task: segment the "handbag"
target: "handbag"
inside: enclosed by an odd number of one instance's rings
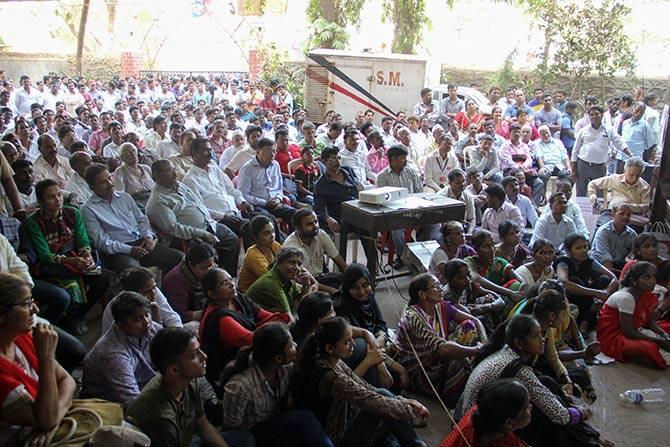
[[[120,426],[123,421],[123,409],[121,404],[100,399],[74,399],[72,406],[63,419],[59,427],[51,440],[50,447],[62,446],[75,447],[82,447],[93,437],[97,430],[104,426]]]

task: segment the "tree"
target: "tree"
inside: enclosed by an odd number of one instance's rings
[[[603,81],[612,78],[616,72],[624,71],[629,75],[633,73],[636,65],[636,60],[631,41],[626,32],[624,32],[631,9],[621,0],[584,0],[579,2],[571,1],[541,0],[525,0],[527,11],[539,21],[538,27],[544,32],[544,41],[539,63],[536,71],[540,78],[545,82],[563,75],[570,75],[572,86],[572,94],[579,90],[586,78],[595,74]]]
[[[326,48],[343,49],[348,42],[349,36],[345,27],[352,25],[356,27],[360,26],[360,16],[365,0],[310,0],[306,10],[307,17],[311,25],[311,36],[306,45],[306,50],[314,48]]]
[[[79,28],[77,34],[77,38],[76,63],[75,62],[77,74],[82,75],[82,60],[86,28],[87,23],[90,4],[90,0],[84,0],[83,2],[81,14],[80,19],[80,23]]]
[[[390,21],[394,26],[394,34],[392,44],[392,52],[406,54],[415,54],[418,45],[422,38],[424,28],[429,28],[433,25],[430,19],[426,14],[426,0],[384,0],[382,19],[385,21]],[[454,0],[446,0],[446,4],[451,7]]]

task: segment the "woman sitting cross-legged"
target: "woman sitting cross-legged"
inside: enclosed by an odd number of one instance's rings
[[[267,216],[259,215],[252,218],[249,224],[252,237],[255,242],[246,252],[239,274],[239,287],[241,292],[246,293],[247,289],[261,276],[270,268],[271,264],[275,261],[277,252],[281,249],[281,244],[275,240],[275,230],[272,222]]]
[[[555,251],[551,242],[546,239],[540,238],[533,242],[531,249],[533,257],[532,261],[526,263],[515,269],[516,273],[521,277],[523,284],[531,288],[536,284],[548,279],[553,279],[555,276],[555,272],[552,266],[554,259]]]
[[[653,233],[643,232],[638,235],[635,239],[633,249],[633,253],[634,257],[625,264],[618,279],[622,281],[629,269],[638,261],[646,261],[655,265],[657,269],[657,284],[667,288],[670,277],[670,260],[664,258],[659,255],[658,244],[658,240]]]
[[[293,408],[290,392],[290,381],[293,375],[296,346],[286,325],[274,322],[266,324],[254,332],[251,345],[239,351],[234,365],[223,379],[223,398],[224,428],[229,429],[249,430],[253,434],[257,446],[291,446],[295,445],[333,447],[332,442],[325,433],[320,422],[310,410]]]
[[[389,337],[388,327],[378,306],[372,286],[372,279],[367,267],[361,264],[353,263],[347,266],[342,275],[342,283],[335,309],[337,315],[347,318],[352,326],[368,331],[374,335],[376,343],[375,348],[385,351]],[[363,376],[368,381],[374,385],[390,389],[395,383],[394,391],[409,386],[409,377],[404,367],[388,356],[384,356],[385,360],[380,365],[386,368],[372,369],[371,373]],[[356,338],[356,348],[351,362],[347,362],[353,369],[369,351],[366,341],[362,338]]]
[[[48,179],[38,183],[35,188],[35,194],[41,208],[29,216],[24,225],[37,258],[37,263],[34,269],[35,277],[51,282],[65,289],[70,295],[71,301],[64,327],[79,336],[87,330],[82,317],[94,303],[105,296],[110,282],[111,273],[97,269],[91,253],[91,246],[83,218],[78,209],[63,205],[63,198],[60,186],[54,180]]]
[[[519,267],[528,262],[531,256],[531,252],[527,246],[522,243],[522,230],[517,222],[510,220],[506,220],[498,225],[498,231],[501,242],[496,245],[495,250],[496,256],[501,257],[510,263],[514,269],[518,269]]]
[[[432,254],[429,264],[429,271],[438,277],[443,285],[445,282],[443,271],[443,265],[450,260],[456,258],[464,259],[465,257],[476,255],[475,249],[465,244],[464,231],[463,225],[457,221],[450,221],[443,225],[441,229],[442,239],[442,243]]]
[[[307,339],[300,351],[298,358],[298,369],[294,384],[294,394],[298,403],[314,412],[323,425],[326,432],[335,445],[351,447],[373,446],[385,441],[390,433],[402,447],[416,446],[425,446],[414,430],[413,424],[423,423],[429,415],[428,410],[419,402],[395,396],[387,390],[374,387],[356,375],[342,360],[353,355],[354,345],[352,327],[341,316],[323,320]]]
[[[644,261],[637,261],[628,271],[622,282],[623,288],[610,296],[601,310],[597,325],[597,333],[603,353],[622,362],[635,362],[666,369],[670,363],[670,335],[656,324],[658,302],[658,298],[653,292],[656,282],[656,267],[651,263]]]
[[[38,309],[31,295],[31,287],[29,283],[10,273],[0,273],[0,446],[26,445],[44,447],[48,446],[56,430],[70,408],[76,387],[74,379],[60,366],[55,357],[58,335],[50,325],[34,323]]]
[[[189,244],[184,260],[169,271],[163,278],[162,287],[170,305],[180,316],[183,324],[196,332],[206,303],[206,298],[201,287],[201,281],[204,275],[217,264],[217,251],[209,244],[199,239],[192,239]]]
[[[524,297],[526,287],[521,284],[522,278],[516,274],[515,270],[512,265],[505,259],[496,255],[494,241],[490,233],[485,230],[477,230],[471,238],[471,243],[477,252],[477,256],[470,256],[465,259],[469,266],[474,280],[479,283],[483,287],[500,295],[505,301],[509,309]]]
[[[497,294],[482,287],[477,283],[472,281],[468,264],[464,260],[454,259],[445,264],[443,268],[446,279],[446,284],[442,290],[442,298],[463,312],[477,317],[476,323],[480,320],[487,332],[480,329],[481,341],[485,341],[486,334],[492,332],[503,319],[505,303]]]
[[[574,383],[573,394],[583,400],[588,404],[592,404],[597,398],[588,367],[585,362],[591,360],[600,353],[600,345],[598,341],[592,341],[587,345],[572,314],[576,307],[570,304],[565,297],[565,287],[558,280],[547,280],[532,287],[529,299],[524,299],[513,308],[508,318],[522,313],[527,314],[533,314],[538,320],[551,319],[551,329],[545,333],[547,346],[545,354],[535,366],[537,370],[541,370],[548,375],[553,375],[552,367],[555,363],[548,361],[552,355],[545,355],[552,351],[556,352],[560,361],[567,371],[570,378]],[[555,300],[563,301],[565,309],[557,315],[547,310],[552,307]],[[547,296],[548,290],[555,291],[560,297],[552,294]],[[548,345],[550,337],[552,339],[553,349]],[[559,381],[560,375],[554,375],[555,379]],[[546,296],[548,300],[539,298]],[[556,371],[561,371],[560,366]]]
[[[527,427],[517,433],[523,440],[532,445],[547,447],[562,446],[592,446],[612,444],[600,438],[598,433],[584,422],[591,414],[588,409],[573,406],[555,381],[547,376],[536,376],[531,364],[536,357],[544,354],[545,340],[541,332],[548,327],[544,327],[531,315],[517,315],[507,322],[499,326],[475,358],[474,368],[468,380],[456,415],[457,419],[472,408],[482,387],[498,378],[516,378],[528,389],[533,407],[531,421]]]
[[[305,255],[301,249],[292,247],[284,247],[277,254],[275,263],[268,271],[255,281],[247,291],[248,297],[268,311],[286,313],[293,319],[292,312],[305,295],[318,289],[318,284],[312,275],[302,265]]]
[[[478,332],[483,332],[483,328],[475,317],[459,310],[451,304],[442,299],[440,285],[436,277],[425,272],[414,278],[409,287],[410,301],[399,323],[395,341],[399,351],[395,359],[409,371],[412,386],[415,390],[425,393],[432,393],[431,381],[435,385],[446,405],[453,409],[465,385],[469,369],[467,358],[474,356],[479,350],[477,346],[480,339]],[[428,377],[424,376],[419,360],[428,373]]]
[[[602,303],[606,301],[608,297],[618,289],[619,283],[613,273],[588,254],[589,244],[584,236],[577,234],[572,234],[566,238],[564,245],[567,255],[558,258],[553,264],[558,278],[566,287],[568,300],[579,307],[578,323],[582,332],[586,332],[595,326],[597,314]]]
[[[355,345],[353,354],[343,361],[358,375],[374,386],[378,387],[398,389],[407,387],[409,383],[409,377],[403,367],[385,354],[385,346],[379,346],[378,341],[369,330],[351,325]],[[336,315],[330,296],[324,292],[314,292],[307,295],[299,304],[297,310],[298,317],[290,329],[299,348],[308,336],[313,333],[320,322]]]
[[[215,267],[208,271],[202,278],[202,291],[208,300],[201,319],[199,334],[203,350],[208,358],[206,378],[213,384],[217,383],[226,364],[234,359],[239,349],[251,345],[254,332],[264,324],[271,321],[282,321],[287,324],[289,319],[286,314],[269,312],[261,308],[244,295],[237,292],[234,279],[225,270]]]
[[[522,383],[514,379],[496,379],[482,387],[477,397],[477,402],[451,432],[441,443],[439,447],[528,447],[526,443],[517,436],[514,432],[527,426],[530,422],[532,409],[529,392]]]

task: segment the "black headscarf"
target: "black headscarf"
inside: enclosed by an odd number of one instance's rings
[[[363,264],[353,263],[347,266],[342,275],[342,283],[340,292],[341,298],[336,304],[335,312],[340,316],[347,317],[352,325],[369,330],[374,334],[380,331],[387,332],[387,326],[384,320],[375,298],[374,293],[371,293],[366,301],[358,301],[350,295],[349,291],[361,278],[365,278],[372,284],[371,276],[368,270]]]

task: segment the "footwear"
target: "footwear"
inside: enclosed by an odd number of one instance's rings
[[[399,257],[396,257],[392,264],[392,267],[397,270],[400,269],[402,269],[404,267],[404,263],[402,261]]]

